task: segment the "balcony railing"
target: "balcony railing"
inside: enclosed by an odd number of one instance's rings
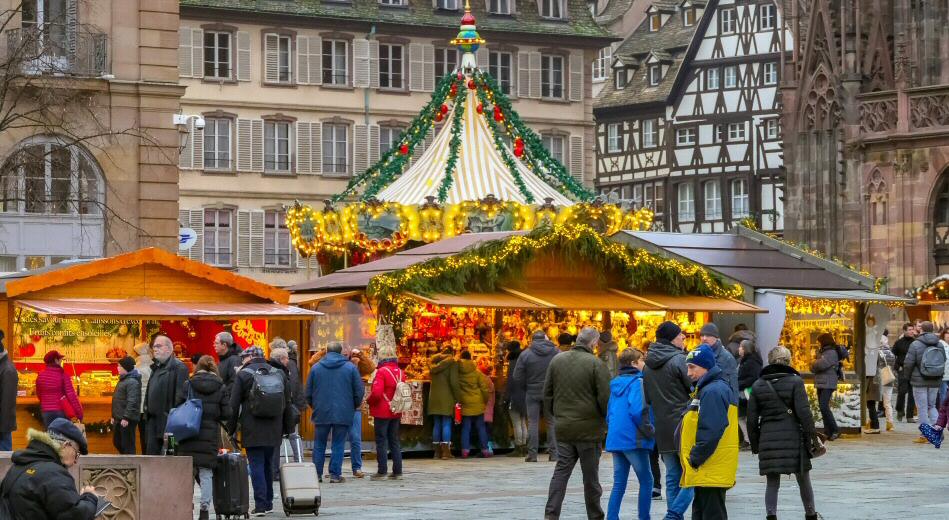
[[[99,77],[110,73],[111,65],[108,53],[109,46],[108,36],[93,26],[82,24],[75,25],[53,24],[47,24],[6,30],[7,44],[4,65],[27,75],[51,75],[85,77]]]

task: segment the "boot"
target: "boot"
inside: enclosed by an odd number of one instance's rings
[[[198,520],[209,520],[209,511],[206,509],[201,509],[199,513],[199,515]]]
[[[537,454],[535,453],[528,452],[528,453],[525,459],[525,462],[537,462]]]
[[[442,454],[443,452],[443,443],[435,443],[433,444],[433,448],[434,454],[433,459],[438,460],[443,458]]]
[[[482,449],[481,452],[482,458],[489,458],[493,457],[493,453],[491,450],[487,449]]]
[[[894,429],[894,425],[892,421],[886,421],[886,431],[891,431]]]
[[[449,460],[454,459],[454,456],[452,455],[450,443],[442,443],[442,460]]]
[[[462,449],[461,452],[461,458],[463,459],[467,459],[469,456],[469,450],[465,449]]]
[[[813,515],[807,515],[805,516],[805,520],[822,520],[823,518],[820,514],[815,512]]]
[[[766,518],[766,520],[777,520],[777,516],[775,515],[767,515]]]
[[[511,457],[513,458],[518,457],[522,457],[522,448],[520,445],[516,445],[512,450],[511,452],[506,455],[506,457]]]

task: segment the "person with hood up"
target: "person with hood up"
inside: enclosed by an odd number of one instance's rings
[[[602,360],[607,367],[611,378],[616,378],[619,369],[618,358],[618,344],[613,339],[611,331],[606,330],[600,333],[597,353],[598,357]]]
[[[649,346],[643,371],[647,400],[655,416],[656,444],[666,470],[667,520],[683,520],[686,511],[693,500],[694,489],[679,486],[683,470],[678,454],[678,446],[675,435],[679,422],[689,403],[692,386],[692,382],[688,375],[684,346],[685,336],[678,325],[670,321],[666,321],[659,326],[656,333],[657,341]]]
[[[919,324],[920,333],[910,346],[904,361],[904,370],[909,376],[914,398],[918,412],[920,424],[932,425],[936,423],[938,416],[936,401],[946,363],[945,352],[939,344],[939,340],[935,333],[935,328],[933,322],[925,321]],[[924,358],[930,348],[941,353],[943,363],[938,376],[928,378],[922,371]],[[921,435],[913,442],[922,443],[929,442]]]
[[[781,475],[792,474],[796,477],[807,520],[817,520],[819,517],[815,509],[814,493],[809,474],[812,467],[807,448],[817,434],[803,380],[795,369],[791,367],[791,352],[783,346],[777,346],[768,353],[769,365],[762,370],[760,376],[753,385],[748,404],[748,426],[752,452],[759,456],[759,474],[767,477],[767,487],[765,497],[767,520],[777,520],[777,501]]]
[[[459,370],[459,386],[462,421],[461,440],[461,458],[469,458],[470,437],[472,426],[477,427],[482,456],[486,458],[493,456],[488,449],[488,439],[484,416],[489,396],[489,389],[484,376],[478,369],[476,364],[472,359],[470,351],[465,350],[460,353]]]
[[[242,351],[239,345],[234,342],[233,335],[229,332],[224,331],[216,334],[213,343],[213,347],[218,357],[218,372],[228,392],[236,375],[242,364],[240,355]]]
[[[63,418],[72,419],[67,415],[72,415],[81,422],[83,418],[83,409],[72,383],[71,377],[67,375],[62,365],[62,361],[65,357],[56,350],[50,350],[44,357],[45,369],[38,375],[35,383],[36,393],[40,403],[41,414],[44,426],[48,427],[51,422],[57,418]],[[68,414],[65,407],[69,409]]]
[[[606,452],[612,452],[614,468],[613,486],[607,512],[607,520],[619,520],[620,509],[627,484],[630,467],[635,471],[639,483],[638,504],[638,520],[649,520],[653,485],[653,477],[650,465],[650,456],[655,444],[654,416],[646,401],[642,370],[645,366],[643,352],[634,348],[626,348],[618,358],[619,374],[609,382],[611,392],[608,406],[607,423]]]
[[[517,363],[522,352],[520,343],[515,340],[507,343],[508,379],[506,383],[504,397],[504,407],[508,412],[513,427],[514,447],[508,457],[524,457],[527,453],[528,426],[527,422],[525,388],[514,379]]]
[[[827,440],[832,441],[840,437],[839,428],[830,406],[830,401],[837,388],[839,378],[838,369],[841,362],[840,351],[832,335],[824,333],[817,337],[820,349],[816,358],[813,362],[811,368],[814,375],[815,386],[818,396],[818,401]]]
[[[700,339],[701,343],[708,345],[715,356],[717,366],[722,370],[724,378],[728,382],[733,394],[733,404],[737,405],[739,388],[738,381],[738,365],[736,357],[729,352],[723,345],[720,338],[719,330],[716,324],[712,322],[708,322],[700,329]]]
[[[458,383],[458,363],[454,358],[451,345],[446,343],[441,351],[430,358],[430,370],[431,382],[429,390],[428,407],[428,413],[433,419],[433,444],[435,458],[445,460],[452,458],[450,444],[456,403],[460,401],[460,391]]]
[[[27,436],[28,446],[12,454],[12,466],[0,484],[0,494],[6,497],[13,515],[12,520],[94,520],[98,499],[93,486],[85,485],[77,493],[76,483],[68,469],[78,463],[79,456],[88,454],[88,445],[85,437],[76,425],[64,418],[56,418],[48,425],[46,433],[29,428]]]
[[[348,431],[352,427],[354,412],[362,405],[365,389],[358,370],[354,364],[342,354],[343,344],[337,341],[332,341],[327,346],[325,355],[311,368],[306,385],[306,399],[313,410],[311,419],[315,426],[313,458],[320,481],[322,479],[327,441],[332,433],[331,455],[329,471],[331,483],[341,483],[346,481],[341,475],[345,444]]]
[[[118,362],[119,381],[114,390],[112,398],[110,423],[113,429],[113,445],[121,455],[134,455],[136,451],[135,431],[141,416],[141,394],[142,388],[140,375],[135,367],[135,361],[130,357],[125,357]]]
[[[528,442],[526,462],[536,462],[539,445],[539,433],[541,412],[544,408],[544,388],[548,368],[553,358],[561,352],[547,337],[543,331],[539,330],[533,333],[530,346],[520,355],[515,371],[514,380],[520,390],[524,392],[528,426]],[[544,417],[547,422],[547,438],[550,461],[557,459],[555,426],[553,417],[545,413]]]
[[[189,381],[191,396],[202,401],[202,416],[198,435],[180,442],[178,446],[177,456],[191,456],[193,463],[193,476],[200,489],[199,520],[208,520],[213,488],[212,483],[213,471],[217,464],[217,455],[221,447],[220,424],[227,422],[231,416],[229,397],[224,384],[218,373],[213,357],[204,354],[196,363],[194,372]]]
[[[726,348],[736,359],[740,360],[741,357],[738,351],[742,341],[749,340],[754,341],[756,338],[754,332],[750,331],[745,323],[740,323],[734,327],[734,331],[727,341]]]
[[[18,389],[18,373],[8,353],[3,344],[4,332],[0,328],[0,451],[12,451],[12,433],[17,430],[16,411],[16,401]]]
[[[742,340],[738,350],[739,365],[738,372],[739,396],[738,406],[739,416],[739,425],[745,441],[742,445],[743,450],[749,447],[748,440],[747,413],[748,396],[752,385],[758,380],[763,364],[762,359],[758,352],[755,340]]]
[[[375,439],[377,459],[377,472],[370,476],[370,480],[376,481],[388,478],[390,480],[401,480],[403,473],[403,464],[399,432],[402,413],[393,413],[390,404],[395,395],[398,384],[405,381],[405,375],[398,365],[397,352],[393,337],[393,341],[377,342],[377,349],[378,368],[371,382],[371,388],[368,398],[369,411],[374,421]],[[392,472],[388,474],[388,460],[391,456],[392,462]]]
[[[686,359],[689,377],[696,385],[692,400],[680,425],[680,456],[684,470],[682,481],[682,486],[695,488],[692,520],[720,520],[727,519],[725,496],[727,490],[735,485],[737,474],[739,448],[738,443],[737,408],[732,390],[721,368],[716,365],[716,355],[708,344],[703,344],[689,353]]]

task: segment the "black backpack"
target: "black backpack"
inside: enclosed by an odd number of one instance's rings
[[[252,416],[263,418],[281,417],[284,411],[285,399],[285,379],[281,370],[271,366],[262,366],[258,368],[246,368],[253,375],[253,385],[249,393],[248,408]]]

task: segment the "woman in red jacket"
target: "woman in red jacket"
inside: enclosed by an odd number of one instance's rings
[[[54,349],[44,356],[45,369],[36,377],[36,393],[40,402],[40,406],[44,427],[48,427],[55,418],[77,419],[81,422],[83,418],[83,411],[70,377],[66,374],[62,366],[63,355]]]
[[[402,458],[399,434],[401,413],[393,413],[390,408],[390,403],[394,396],[397,384],[405,380],[404,372],[399,368],[394,349],[379,347],[378,357],[380,361],[371,384],[371,389],[368,399],[370,413],[374,420],[375,439],[378,464],[378,472],[370,476],[371,480],[381,480],[387,478],[391,480],[398,480],[402,478]],[[392,459],[392,473],[387,475],[387,459],[390,454]]]

